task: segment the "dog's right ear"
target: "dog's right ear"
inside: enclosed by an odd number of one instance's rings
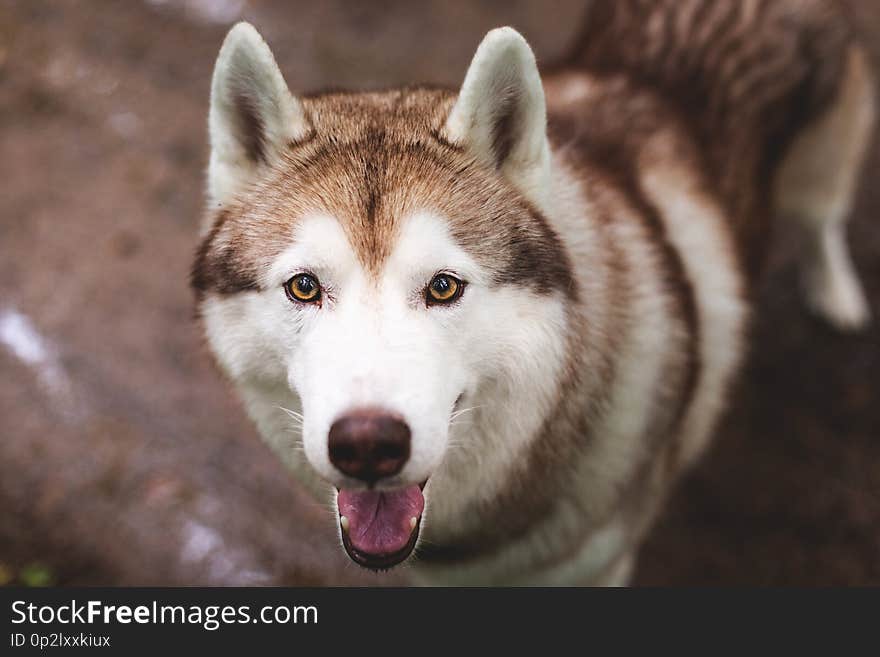
[[[212,82],[209,118],[209,132],[211,151],[208,176],[208,198],[213,207],[221,206],[256,177],[261,167],[272,163],[289,143],[303,138],[310,130],[300,102],[291,94],[268,46],[252,25],[242,22],[235,25],[226,36],[215,65]]]

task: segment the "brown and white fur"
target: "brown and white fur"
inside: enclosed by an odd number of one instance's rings
[[[332,421],[355,406],[382,406],[402,416],[412,429],[412,455],[401,473],[380,485],[390,487],[427,481],[420,541],[410,565],[418,582],[466,584],[619,584],[627,582],[641,541],[678,476],[706,447],[744,352],[753,289],[773,219],[792,221],[804,231],[803,284],[810,307],[840,329],[858,329],[868,322],[868,309],[845,245],[844,225],[873,123],[873,89],[865,53],[832,3],[821,0],[621,0],[593,3],[575,54],[541,79],[527,42],[511,28],[494,29],[481,42],[460,91],[421,87],[371,93],[291,94],[266,44],[247,23],[232,28],[218,57],[211,93],[209,207],[192,275],[200,313],[214,356],[236,386],[266,442],[320,500],[333,503],[336,487],[353,484],[327,460],[327,434]],[[425,307],[423,288],[438,271],[452,271],[469,283],[459,302],[447,308]],[[296,306],[285,296],[284,282],[299,271],[315,272],[326,292],[321,306]]]

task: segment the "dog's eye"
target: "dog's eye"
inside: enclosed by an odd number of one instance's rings
[[[448,274],[436,274],[426,288],[426,301],[427,305],[444,304],[449,304],[459,299],[463,292],[465,285],[462,281]]]
[[[321,288],[319,283],[316,278],[309,274],[301,273],[294,276],[285,283],[285,289],[289,298],[294,301],[305,303],[314,303],[320,301],[321,297]]]

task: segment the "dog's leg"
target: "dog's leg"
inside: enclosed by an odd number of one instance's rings
[[[806,247],[801,255],[801,277],[807,302],[812,309],[840,330],[856,330],[867,325],[870,315],[867,302],[854,268],[845,239],[845,221],[850,211],[860,172],[874,123],[874,88],[865,53],[855,45],[850,50],[836,97],[830,107],[812,122],[797,136],[783,162],[776,180],[775,198],[777,214],[794,220],[805,232]]]

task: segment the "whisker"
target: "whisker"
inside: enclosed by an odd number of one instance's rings
[[[450,421],[451,421],[467,413],[484,407],[481,404],[476,406],[469,407],[461,409],[454,412],[450,415]]]
[[[276,408],[285,412],[289,416],[294,419],[299,420],[301,423],[304,419],[303,414],[279,405],[277,405]]]

